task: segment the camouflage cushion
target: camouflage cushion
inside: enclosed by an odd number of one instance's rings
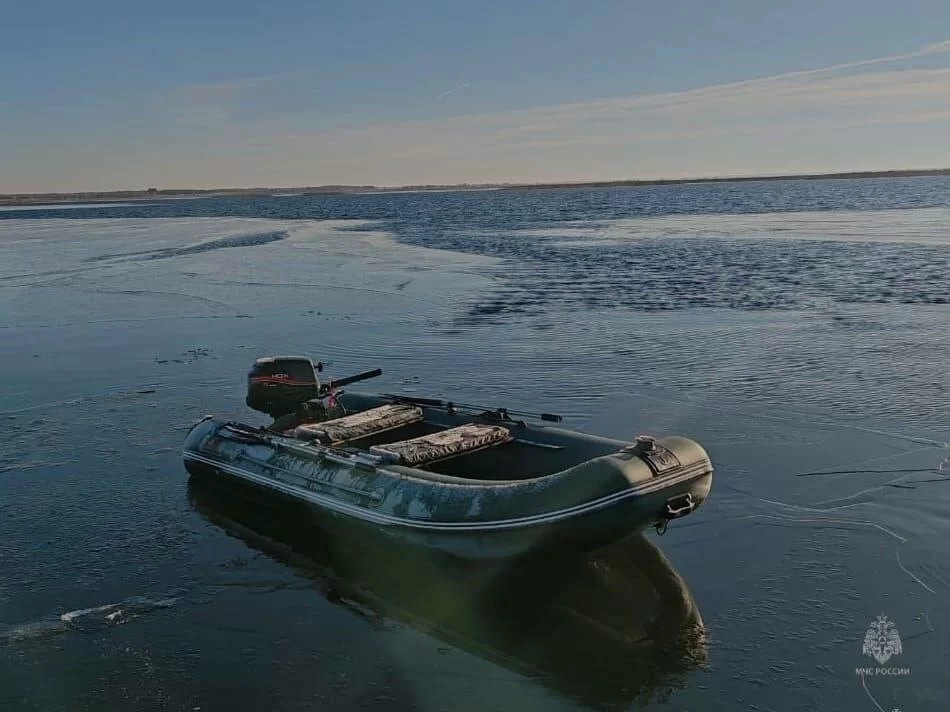
[[[370,452],[396,463],[411,466],[419,465],[474,451],[487,447],[504,443],[511,439],[509,431],[505,427],[474,424],[469,424],[409,440],[372,446]]]
[[[294,436],[300,439],[316,440],[324,444],[341,443],[414,423],[423,420],[423,410],[417,406],[397,404],[388,404],[340,418],[317,423],[302,425],[294,429]]]

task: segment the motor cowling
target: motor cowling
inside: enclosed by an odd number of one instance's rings
[[[258,359],[248,373],[246,404],[251,408],[275,418],[295,412],[301,404],[320,396],[320,384],[317,372],[322,370],[322,364],[314,365],[310,358],[295,356],[273,356]]]

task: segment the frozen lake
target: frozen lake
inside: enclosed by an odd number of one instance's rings
[[[459,193],[209,200],[5,212],[0,221],[0,360],[8,377],[0,396],[0,563],[0,707],[19,709],[212,709],[237,703],[262,709],[557,709],[655,706],[659,709],[943,709],[950,692],[942,664],[950,647],[950,446],[950,180],[918,179],[656,187],[652,189]],[[717,468],[712,495],[701,511],[651,541],[661,552],[632,541],[593,563],[574,589],[537,610],[547,632],[528,627],[515,642],[498,636],[512,621],[500,610],[479,626],[467,625],[480,596],[469,587],[446,616],[388,584],[341,573],[319,553],[300,558],[237,524],[224,505],[190,491],[178,450],[189,423],[211,411],[260,422],[243,404],[244,375],[255,357],[274,353],[309,354],[340,376],[381,365],[385,373],[371,388],[560,412],[569,427],[626,439],[642,432],[687,434],[706,445]],[[628,594],[650,570],[685,595],[702,623],[703,643],[666,651],[656,675],[633,674],[628,684],[564,662],[610,653],[642,664],[666,628],[645,626],[646,599]],[[865,632],[880,613],[898,626],[904,651],[882,666],[861,653]],[[856,675],[870,666],[910,668],[909,675]],[[497,607],[529,616],[504,596]]]

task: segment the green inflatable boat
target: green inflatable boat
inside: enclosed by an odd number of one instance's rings
[[[479,407],[398,395],[341,392],[340,386],[380,374],[379,370],[322,385],[316,373],[323,368],[303,357],[273,357],[257,360],[248,377],[247,404],[274,417],[271,427],[258,427],[206,417],[193,426],[187,436],[182,457],[191,475],[237,481],[260,492],[300,503],[317,524],[349,537],[371,527],[374,533],[466,559],[508,558],[564,546],[583,551],[608,544],[652,525],[662,531],[669,521],[689,515],[704,502],[710,490],[713,468],[707,453],[698,443],[683,437],[639,437],[632,443],[567,430],[557,426],[558,416]]]

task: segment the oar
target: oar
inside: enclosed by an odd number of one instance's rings
[[[539,413],[501,408],[496,408],[478,405],[459,403],[452,401],[446,401],[438,399],[424,398],[391,394],[385,394],[386,397],[399,401],[425,406],[440,408],[457,408],[467,410],[476,410],[486,412],[495,412],[503,415],[507,414],[540,419],[547,422],[562,422],[562,416],[549,413]]]

